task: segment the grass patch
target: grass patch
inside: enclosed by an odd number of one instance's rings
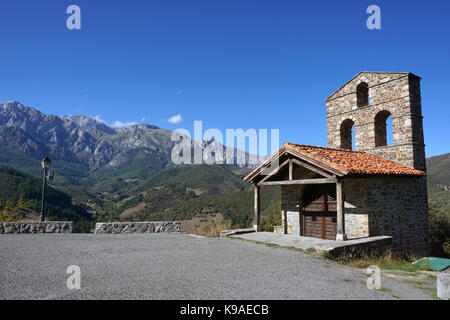
[[[426,287],[425,287],[418,285],[414,285],[414,288],[419,289],[421,289],[427,291],[431,291],[435,292],[436,290],[437,289]]]
[[[311,249],[310,251],[309,249],[305,251],[305,250],[301,248],[297,248],[292,246],[282,246],[275,243],[271,243],[255,241],[257,243],[263,244],[268,247],[277,248],[281,248],[296,251],[304,253],[312,253]],[[315,252],[315,248],[314,251],[312,252]]]
[[[322,252],[320,255],[320,257],[325,258],[323,259],[334,260],[332,256],[327,252],[325,251],[326,252]]]
[[[405,280],[402,281],[405,283],[413,284],[421,286],[422,285],[426,285],[427,283],[428,282],[421,281]]]
[[[429,279],[436,280],[437,278],[438,277],[432,274],[428,274],[427,276]]]
[[[301,248],[297,248],[292,246],[287,246],[289,247],[282,247],[290,250],[292,250],[300,252],[305,253],[305,250]]]
[[[437,293],[433,293],[429,296],[431,296],[433,300],[441,300],[437,295]]]
[[[205,226],[199,230],[198,234],[203,236],[212,237],[218,237],[220,236],[220,232],[224,230],[229,230],[233,227],[232,226],[231,220],[227,220],[217,221],[214,220],[209,223]]]
[[[383,292],[387,292],[391,293],[392,291],[393,290],[383,287],[382,287],[379,289],[378,290]],[[365,285],[367,285],[367,282],[365,281],[360,281],[360,284]],[[398,299],[401,298],[392,294],[392,296]]]
[[[417,271],[413,272],[404,271],[400,271],[394,270],[395,271],[391,271],[390,273],[395,275],[404,276],[412,276],[414,277],[420,275],[421,273]]]
[[[429,268],[429,264],[427,263],[421,266],[417,265],[411,263],[411,260],[416,260],[414,259],[401,260],[399,259],[395,259],[390,263],[388,262],[387,264],[380,266],[384,269],[391,270],[400,270],[408,272],[423,271],[431,270]]]
[[[375,265],[382,269],[389,270],[393,270],[411,273],[415,273],[419,274],[420,271],[430,270],[428,263],[421,265],[413,264],[410,262],[416,261],[417,257],[409,255],[405,253],[395,252],[390,249],[378,250],[374,249],[358,250],[351,248],[343,251],[337,256],[331,256],[328,254],[322,254],[321,256],[335,261],[339,263],[357,268],[366,268],[370,266]]]
[[[308,253],[316,253],[316,249],[311,247],[306,250]]]

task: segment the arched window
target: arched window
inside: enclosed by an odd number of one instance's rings
[[[391,113],[387,110],[383,110],[378,113],[375,117],[375,146],[377,147],[381,146],[385,146],[393,144],[392,121]]]
[[[354,122],[350,119],[346,119],[341,123],[340,130],[340,136],[341,148],[344,149],[352,150],[354,147]]]
[[[357,107],[361,107],[368,106],[369,104],[369,91],[368,84],[364,82],[361,82],[357,87],[356,91],[357,97]]]

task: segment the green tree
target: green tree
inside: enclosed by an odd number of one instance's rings
[[[0,222],[8,222],[19,221],[24,219],[25,215],[24,210],[29,209],[32,205],[32,203],[23,201],[23,197],[21,194],[19,198],[16,202],[4,200],[0,194]]]

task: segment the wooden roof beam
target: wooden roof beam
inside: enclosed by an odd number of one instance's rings
[[[289,163],[289,159],[287,159],[280,165],[273,170],[265,177],[258,183],[260,183],[265,181],[277,173],[285,166]]]
[[[334,176],[324,171],[310,165],[304,162],[297,159],[292,159],[293,162],[298,165],[306,168],[307,169],[317,173],[323,176],[328,178],[332,178]]]
[[[317,178],[315,179],[303,179],[295,180],[273,181],[269,181],[261,182],[257,183],[257,186],[273,186],[294,185],[298,185],[319,184],[333,184],[337,182],[336,178]]]

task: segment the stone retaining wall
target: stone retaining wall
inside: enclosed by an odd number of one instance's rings
[[[157,222],[118,222],[96,223],[95,232],[97,234],[117,234],[140,233],[149,233],[172,232],[179,232],[181,227],[181,222],[177,221],[159,221]]]
[[[72,233],[73,226],[73,222],[65,221],[46,221],[44,222],[0,222],[0,234],[14,234],[37,233]]]

